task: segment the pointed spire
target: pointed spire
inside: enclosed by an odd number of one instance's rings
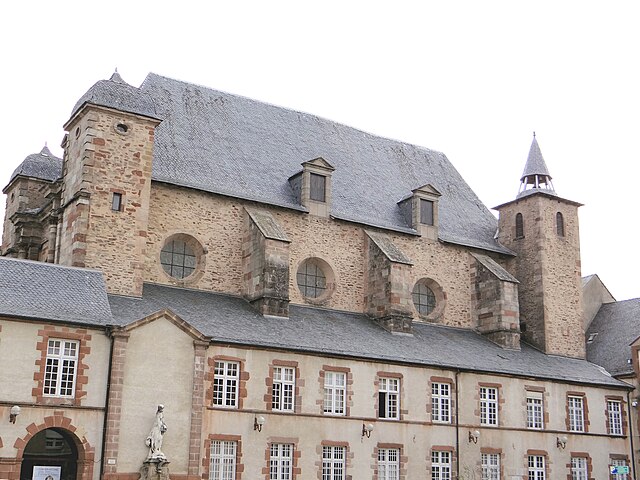
[[[517,198],[537,192],[543,192],[549,194],[556,195],[551,180],[552,178],[549,172],[543,157],[534,132],[532,142],[526,164],[520,180],[521,182],[520,189]]]
[[[49,157],[53,157],[53,155],[50,150],[49,151],[46,141],[44,146],[40,153],[41,156]]]
[[[117,83],[126,84],[126,83],[122,78],[118,72],[117,67],[116,67],[114,72],[110,78],[110,80]]]

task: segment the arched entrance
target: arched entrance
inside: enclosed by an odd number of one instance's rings
[[[26,445],[23,454],[20,475],[20,480],[48,480],[48,474],[55,480],[76,480],[77,476],[78,456],[78,450],[70,433],[60,428],[46,428],[33,436]]]

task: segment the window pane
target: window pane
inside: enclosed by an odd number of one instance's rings
[[[324,202],[326,201],[326,176],[310,173],[310,199],[315,201]]]
[[[424,199],[420,199],[420,223],[427,225],[434,225],[434,205],[433,201],[428,200]]]

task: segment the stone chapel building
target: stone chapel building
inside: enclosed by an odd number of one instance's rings
[[[7,182],[0,272],[0,478],[19,480],[51,468],[64,480],[131,480],[146,476],[184,480],[247,480],[580,479],[628,479],[626,473],[610,474],[610,466],[631,466],[637,423],[629,421],[632,387],[586,359],[577,210],[580,204],[557,195],[536,139],[532,143],[517,197],[497,207],[499,220],[485,207],[442,153],[373,135],[317,117],[149,73],[140,88],[129,85],[117,74],[92,86],[73,107],[65,124],[62,160],[46,149],[25,158]],[[145,444],[161,403],[163,410],[162,461]]]

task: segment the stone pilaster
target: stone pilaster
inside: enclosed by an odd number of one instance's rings
[[[202,428],[203,422],[205,391],[204,381],[206,365],[207,365],[206,354],[209,343],[205,341],[194,340],[194,349],[193,380],[190,435],[188,468],[188,476],[198,476],[201,460]]]
[[[120,427],[125,364],[126,360],[126,349],[129,337],[129,333],[119,330],[115,330],[111,332],[113,344],[112,349],[112,355],[108,404],[105,436],[104,457],[104,476],[116,474],[119,449]]]

